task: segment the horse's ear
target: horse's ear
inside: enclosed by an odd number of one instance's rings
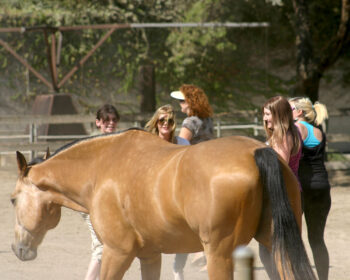
[[[47,147],[46,153],[43,158],[45,160],[49,158],[50,156],[50,154],[49,147]]]
[[[27,163],[25,158],[22,153],[21,153],[18,151],[16,151],[17,160],[18,170],[20,175],[24,175],[27,168]]]

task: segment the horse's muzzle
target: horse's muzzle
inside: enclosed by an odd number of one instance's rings
[[[35,259],[37,255],[37,250],[35,249],[31,249],[21,244],[12,244],[11,247],[16,256],[22,261],[27,261]]]

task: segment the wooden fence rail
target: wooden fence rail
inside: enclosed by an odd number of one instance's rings
[[[88,136],[86,135],[38,135],[38,129],[40,125],[47,124],[65,124],[80,123],[85,125],[92,130],[95,122],[95,115],[54,115],[50,116],[36,115],[29,115],[27,116],[0,116],[0,154],[4,154],[13,153],[17,150],[29,152],[32,159],[39,152],[44,152],[48,147],[53,151],[67,143],[80,138]],[[255,137],[263,135],[263,128],[260,121],[257,116],[257,111],[239,111],[235,116],[231,118],[226,115],[218,115],[214,116],[214,128],[217,137],[221,137],[226,130],[249,130],[251,135]],[[119,125],[120,130],[130,127],[141,127],[151,116],[151,114],[147,115],[127,115],[123,116]],[[350,142],[350,134],[327,134],[328,142]],[[239,119],[239,117],[250,120],[249,123],[232,124],[234,119]],[[1,128],[5,126],[12,128],[16,127],[17,133]],[[19,133],[18,126],[22,126],[25,132]]]
[[[36,115],[30,115],[26,116],[0,116],[0,145],[0,154],[14,153],[17,150],[26,151],[30,151],[32,159],[39,151],[44,152],[49,145],[51,150],[55,150],[65,144],[73,140],[85,137],[87,135],[38,135],[38,129],[40,125],[47,124],[66,124],[79,123],[89,126],[91,131],[94,126],[95,120],[95,115],[54,115],[50,116]],[[239,124],[235,125],[226,123],[221,119],[227,117],[223,115],[215,116],[214,121],[215,125],[214,127],[217,137],[221,137],[224,130],[241,129],[245,130],[250,129],[253,131],[253,135],[257,136],[262,129],[261,125],[258,125],[258,120],[256,116],[256,111],[243,111],[238,113],[240,117],[245,117],[249,116],[252,121],[250,124]],[[124,115],[118,127],[122,129],[130,127],[141,127],[151,116],[151,114],[146,114],[138,115]],[[21,126],[27,129],[27,132],[15,133],[1,128],[2,126],[15,127]],[[51,140],[48,142],[45,140]]]

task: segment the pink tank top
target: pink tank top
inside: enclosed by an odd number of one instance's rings
[[[298,153],[294,155],[291,155],[289,162],[289,166],[292,170],[296,177],[298,177],[298,174],[299,162],[302,155],[302,149],[299,149]]]
[[[298,129],[298,133],[301,143],[299,150],[296,154],[290,156],[289,163],[288,162],[289,167],[290,167],[297,178],[299,183],[299,187],[301,191],[302,190],[301,188],[301,184],[300,184],[298,175],[299,163],[300,160],[302,155],[302,139]]]

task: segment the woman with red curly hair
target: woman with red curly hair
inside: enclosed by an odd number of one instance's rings
[[[213,112],[206,95],[202,89],[196,86],[192,85],[185,84],[180,87],[179,91],[173,91],[170,96],[180,101],[181,111],[187,115],[187,118],[183,121],[179,136],[188,140],[192,144],[197,144],[197,143],[212,139],[214,138],[213,129],[213,125],[212,118]]]
[[[174,91],[169,94],[180,102],[181,111],[187,115],[182,124],[179,136],[189,141],[191,145],[206,141],[214,138],[212,116],[213,112],[206,95],[202,89],[193,85],[183,84],[178,91]],[[175,280],[184,280],[184,275],[183,271],[186,263],[188,254],[176,254],[173,269]],[[192,263],[205,264],[206,260],[203,252],[195,253]]]

